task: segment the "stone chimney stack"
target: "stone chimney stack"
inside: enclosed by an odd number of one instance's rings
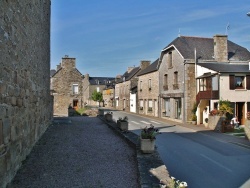
[[[228,48],[227,39],[227,35],[216,35],[213,37],[214,41],[214,59],[218,62],[228,62]]]
[[[84,75],[84,79],[85,77],[88,81],[89,79],[89,74],[88,73]]]
[[[142,70],[146,68],[150,65],[150,61],[144,60],[142,60],[140,64],[140,69]]]
[[[61,67],[69,69],[75,68],[76,62],[76,58],[71,58],[67,55],[66,54],[64,58],[63,56],[61,63]]]
[[[61,67],[61,62],[58,66],[57,64],[56,71],[58,71]]]

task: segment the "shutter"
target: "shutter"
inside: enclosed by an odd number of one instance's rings
[[[234,75],[229,75],[229,88],[230,90],[234,90],[235,88],[235,86]]]
[[[246,78],[246,89],[249,90],[250,90],[250,75],[247,75]]]

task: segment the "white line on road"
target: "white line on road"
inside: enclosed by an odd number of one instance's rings
[[[214,160],[203,154],[200,154],[201,156],[205,158],[219,166],[225,169],[230,172],[232,172],[232,170],[222,165]]]
[[[149,122],[143,121],[139,121],[145,124],[152,124]]]
[[[151,121],[152,123],[157,124],[161,124],[161,123],[153,121]]]
[[[130,121],[130,122],[135,124],[139,124],[139,123],[134,121]]]

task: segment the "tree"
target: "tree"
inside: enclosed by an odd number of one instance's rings
[[[92,94],[91,99],[92,97],[92,100],[99,102],[99,108],[100,106],[100,102],[104,101],[103,100],[103,97],[101,92],[97,92],[97,90],[95,90]]]

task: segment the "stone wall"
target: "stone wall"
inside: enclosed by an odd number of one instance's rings
[[[52,118],[52,98],[50,95],[50,8],[50,0],[31,1],[27,0],[17,1],[5,0],[0,2],[0,94],[0,187],[5,187],[14,177],[22,162],[30,152],[35,143],[39,139],[51,122]]]
[[[250,139],[250,120],[246,119],[246,123],[245,128],[244,126],[246,136],[249,141]]]

